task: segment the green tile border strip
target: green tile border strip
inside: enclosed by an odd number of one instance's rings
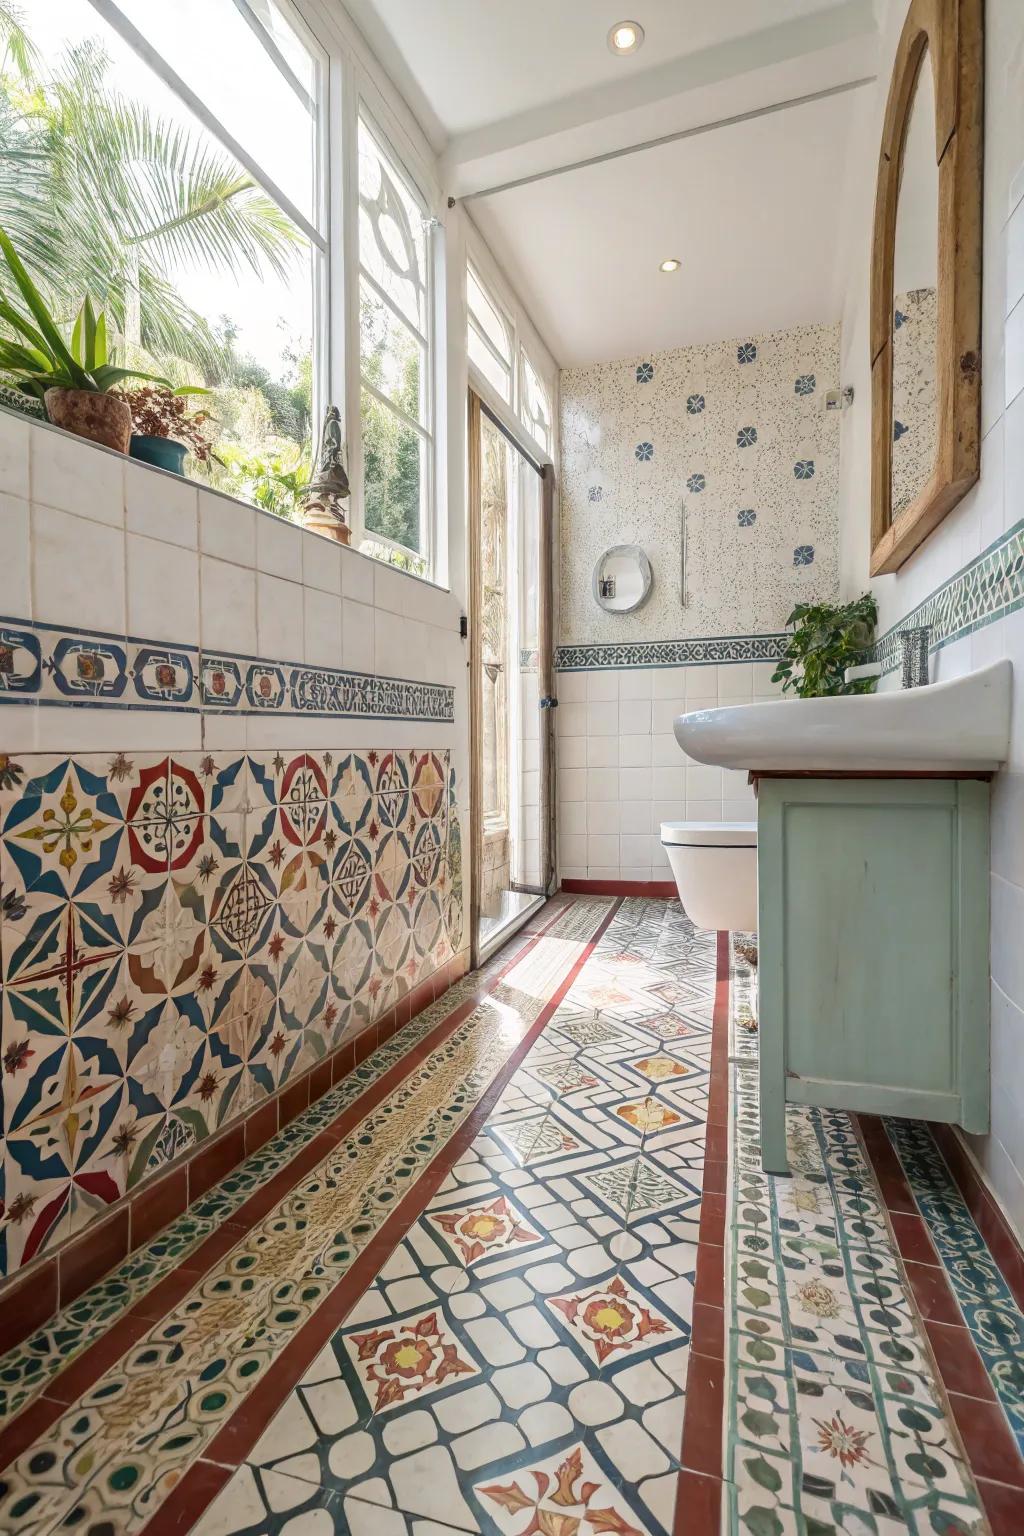
[[[985,550],[949,578],[887,630],[876,642],[873,657],[882,664],[883,674],[896,670],[901,664],[899,636],[902,631],[925,625],[931,625],[930,651],[937,651],[1016,611],[1024,605],[1024,522],[1023,518],[1004,533]]]
[[[556,671],[587,671],[607,669],[649,668],[775,662],[783,653],[788,638],[786,634],[772,632],[737,636],[692,637],[674,640],[563,644],[556,648],[554,662]]]
[[[1019,1448],[1024,1457],[1024,1316],[980,1231],[928,1125],[886,1117],[883,1123],[902,1165],[910,1190],[925,1222],[997,1400],[1003,1408]]]

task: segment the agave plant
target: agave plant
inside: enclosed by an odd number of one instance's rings
[[[167,380],[139,370],[117,366],[109,343],[105,315],[96,313],[89,296],[85,297],[74,325],[70,345],[64,340],[59,327],[4,230],[0,229],[0,251],[32,318],[0,295],[0,317],[22,340],[0,339],[0,368],[12,376],[21,390],[42,400],[49,389],[58,388],[105,393],[128,377],[145,379],[173,388]],[[190,387],[176,392],[201,392]]]

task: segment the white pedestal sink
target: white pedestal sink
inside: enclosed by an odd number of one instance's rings
[[[956,773],[994,771],[1008,755],[1012,664],[1003,659],[966,676],[919,688],[874,694],[800,700],[776,699],[698,711],[677,717],[674,728],[679,747],[694,761],[736,769],[798,773],[808,772]]]

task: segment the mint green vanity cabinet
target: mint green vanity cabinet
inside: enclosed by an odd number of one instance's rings
[[[989,785],[977,779],[758,777],[759,1017],[762,1154],[766,1171],[786,1172],[785,1105],[798,1103],[956,1123],[973,1132],[985,1132],[989,1122]]]

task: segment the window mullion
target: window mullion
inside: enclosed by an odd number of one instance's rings
[[[167,85],[206,128],[253,177],[266,193],[317,248],[323,251],[328,247],[326,238],[262,169],[218,119],[129,20],[112,0],[88,0],[88,2],[122,39]]]
[[[385,305],[397,320],[410,332],[425,351],[429,349],[429,344],[427,338],[408,318],[404,313],[391,299],[361,261],[359,268],[360,277],[373,289],[375,294]]]
[[[367,380],[364,375],[360,375],[361,387],[387,408],[427,443],[432,443],[433,439],[432,432],[409,415],[388,396]]]

